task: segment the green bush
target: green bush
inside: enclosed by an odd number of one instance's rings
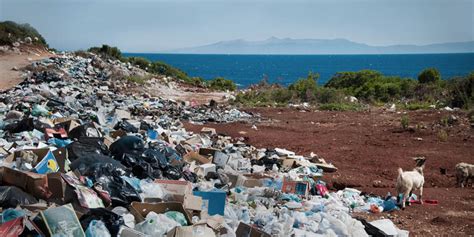
[[[186,73],[163,62],[161,62],[157,61],[152,63],[149,68],[149,72],[168,76],[181,80],[186,82],[191,80]]]
[[[357,104],[351,103],[329,103],[325,104],[322,104],[317,107],[321,110],[336,111],[359,111],[361,108],[361,106]]]
[[[105,44],[100,47],[92,47],[88,49],[88,51],[94,53],[103,57],[107,59],[109,59],[125,61],[120,50],[116,47],[113,47]]]
[[[436,68],[428,68],[424,70],[418,75],[418,81],[421,83],[433,83],[441,80],[441,76],[439,72]]]
[[[455,78],[447,82],[448,91],[450,100],[450,106],[459,108],[470,109],[474,104],[474,72],[471,72],[468,76],[459,78]]]
[[[389,76],[385,76],[376,71],[370,70],[364,70],[356,72],[342,72],[336,73],[336,75],[329,80],[325,87],[337,89],[344,91],[346,94],[354,96],[365,101],[374,103],[381,102],[388,102],[402,99],[402,98],[411,96],[416,86],[416,81],[404,78]]]
[[[339,103],[343,101],[345,96],[345,94],[340,90],[339,90],[332,88],[323,87],[319,87],[315,90],[314,94],[315,100],[316,102],[324,104],[329,103]]]
[[[303,78],[299,79],[288,87],[289,91],[294,91],[302,101],[309,101],[313,99],[314,98],[314,94],[317,88],[317,81],[319,77],[319,74],[310,72],[307,77],[308,78]]]
[[[409,117],[407,115],[403,115],[401,118],[400,122],[402,129],[406,130],[407,129],[408,129],[410,121]]]
[[[151,62],[148,60],[142,57],[128,57],[126,60],[133,65],[138,67],[144,70],[148,70],[149,65],[150,67]]]
[[[125,77],[125,81],[126,80],[130,82],[132,82],[143,85],[144,84],[145,84],[147,80],[149,80],[150,77],[133,76],[127,76],[129,77]]]
[[[40,33],[34,28],[28,24],[18,24],[14,22],[10,21],[0,22],[0,45],[4,45],[11,44],[19,40],[23,41],[26,37],[30,37],[32,39],[32,43],[38,45],[48,47],[46,41]],[[39,39],[36,42],[35,38]]]
[[[219,77],[215,78],[206,82],[207,86],[212,89],[215,90],[226,91],[224,90],[235,91],[237,88],[237,86],[232,80],[226,79],[222,77]]]
[[[262,88],[255,89],[244,91],[239,92],[236,96],[235,103],[244,105],[249,106],[265,106],[269,105],[276,106],[285,106],[292,101],[295,93],[285,88],[278,85],[274,85],[272,86],[266,86]]]

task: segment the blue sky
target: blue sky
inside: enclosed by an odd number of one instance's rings
[[[372,45],[413,44],[425,44],[447,42],[470,41],[474,40],[474,0],[293,0],[145,0],[0,0],[0,20],[11,20],[23,23],[29,23],[38,29],[52,47],[63,50],[84,49],[105,43],[116,46],[127,52],[158,52],[164,50],[208,44],[219,41],[236,39],[261,40],[274,36],[284,38],[343,38]]]

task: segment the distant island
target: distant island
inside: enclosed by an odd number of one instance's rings
[[[373,46],[366,44],[354,42],[346,39],[297,39],[272,37],[268,39],[260,41],[249,41],[241,39],[228,41],[222,41],[212,44],[195,47],[184,48],[168,51],[164,53],[197,54],[296,54],[300,55],[309,54],[313,55],[316,54],[414,54],[437,53],[467,53],[474,52],[474,41],[442,43],[425,45],[402,45],[380,46]]]

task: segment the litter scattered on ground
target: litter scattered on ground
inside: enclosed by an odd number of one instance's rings
[[[407,236],[408,232],[400,230],[388,219],[369,223],[353,218],[351,212],[385,212],[397,210],[397,199],[389,194],[383,198],[362,195],[359,190],[348,188],[335,192],[329,191],[321,178],[325,172],[338,172],[336,167],[314,154],[307,157],[282,148],[269,149],[253,147],[237,139],[219,134],[215,129],[205,128],[199,133],[187,132],[182,125],[182,121],[203,124],[209,122],[230,122],[255,119],[251,115],[233,108],[214,104],[200,106],[141,95],[129,95],[123,85],[110,79],[114,73],[140,73],[139,69],[117,61],[84,58],[67,54],[33,64],[25,74],[26,82],[0,95],[0,181],[0,199],[2,214],[1,237],[7,232],[25,236],[29,234],[59,236],[262,236],[367,236],[373,229],[388,235]]]

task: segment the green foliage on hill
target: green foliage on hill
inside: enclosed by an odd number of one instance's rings
[[[116,47],[113,47],[105,44],[100,47],[92,47],[88,49],[88,51],[96,54],[106,59],[110,59],[117,60],[125,61],[120,50]]]
[[[23,41],[29,36],[32,40],[32,44],[37,45],[48,47],[46,41],[40,33],[34,28],[28,24],[20,24],[10,21],[0,22],[0,45],[10,45],[14,43],[14,42]]]
[[[318,105],[320,109],[331,110],[353,110],[361,107],[347,100],[347,96],[353,96],[363,103],[377,105],[385,103],[398,103],[403,108],[411,110],[424,109],[429,109],[431,105],[457,107],[467,109],[474,107],[474,73],[464,77],[454,78],[447,80],[441,80],[436,69],[425,69],[420,75],[426,79],[417,80],[384,75],[379,72],[371,70],[365,70],[354,72],[337,72],[323,87],[317,84],[318,74],[310,73],[307,78],[300,79],[287,87],[275,86],[256,86],[249,90],[240,92],[236,97],[236,103],[254,106],[278,105],[292,103],[307,102]]]

